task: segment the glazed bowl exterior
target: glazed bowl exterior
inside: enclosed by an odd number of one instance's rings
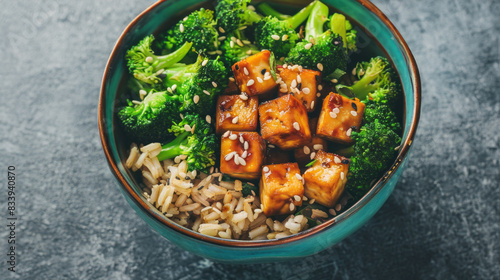
[[[385,15],[367,0],[321,0],[345,15],[356,25],[372,38],[373,42],[359,47],[366,49],[377,48],[390,58],[400,76],[404,93],[404,109],[403,113],[404,128],[403,141],[397,158],[390,171],[385,174],[366,195],[354,205],[334,218],[318,226],[293,236],[277,240],[251,241],[228,240],[202,235],[171,222],[146,200],[141,193],[138,179],[125,167],[126,151],[129,146],[119,127],[115,116],[116,106],[123,98],[121,84],[129,76],[124,57],[126,50],[137,43],[142,38],[178,21],[183,14],[208,4],[204,1],[190,0],[169,0],[157,2],[143,12],[128,25],[114,47],[105,70],[101,90],[98,112],[99,128],[103,149],[111,170],[117,179],[119,188],[127,201],[143,220],[158,233],[176,245],[198,255],[215,260],[237,263],[276,261],[302,257],[317,253],[341,241],[363,225],[378,211],[392,192],[405,168],[412,142],[415,136],[420,110],[420,81],[417,66],[412,54],[402,37]],[[309,1],[291,1],[275,2],[300,7],[305,6]]]

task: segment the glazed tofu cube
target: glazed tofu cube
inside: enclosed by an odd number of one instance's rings
[[[246,179],[255,179],[259,178],[264,159],[266,146],[265,142],[257,132],[240,132],[228,131],[222,136],[221,143],[221,147],[220,168],[221,172],[235,178]]]
[[[304,104],[308,112],[312,112],[318,106],[317,101],[318,86],[321,82],[321,72],[308,69],[302,69],[302,71],[297,67],[288,66],[287,68],[280,68],[282,69],[279,73],[282,80],[280,84],[279,93],[280,97],[286,94],[292,94]]]
[[[361,103],[358,98],[353,100],[338,94],[332,92],[324,99],[322,109],[318,120],[318,124],[316,134],[321,137],[331,141],[343,144],[350,144],[353,142],[351,138],[351,133],[358,130],[362,121],[365,107],[364,103]]]
[[[330,208],[335,206],[343,191],[347,180],[347,175],[349,167],[349,160],[341,156],[335,154],[322,151],[318,151],[315,157],[316,161],[313,166],[306,170],[303,176],[305,183],[305,195],[310,199],[314,199],[320,204]]]
[[[297,163],[284,163],[286,164],[267,165],[262,168],[262,175],[260,183],[260,197],[263,212],[266,216],[281,215],[292,213],[299,207],[302,205],[302,199],[304,192],[303,179],[300,175],[300,171]]]
[[[295,159],[299,164],[300,166],[304,166],[313,160],[316,154],[320,150],[327,151],[327,147],[328,145],[327,141],[322,138],[315,135],[316,128],[317,124],[317,118],[309,118],[309,126],[312,134],[312,138],[310,142],[301,147],[296,148],[294,151],[294,155]]]
[[[271,67],[270,58],[272,54],[267,49],[261,52],[251,56],[236,63],[232,66],[232,68],[236,82],[241,92],[246,92],[249,96],[262,95],[267,95],[272,94],[277,90],[277,85],[270,71]]]
[[[251,97],[245,100],[239,95],[223,95],[218,98],[216,109],[216,130],[217,134],[221,134],[229,130],[236,131],[254,131],[257,129],[258,119],[258,97]]]
[[[279,98],[263,103],[259,107],[259,114],[261,130],[261,134],[264,139],[284,150],[294,149],[307,143],[311,140],[311,133],[309,128],[307,112],[303,104],[296,98],[289,94]]]
[[[292,158],[290,153],[291,152],[282,150],[275,146],[271,144],[272,145],[267,145],[266,154],[266,159],[265,161],[267,165],[276,164],[287,163],[292,161]]]

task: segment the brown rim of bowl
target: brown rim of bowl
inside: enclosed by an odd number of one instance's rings
[[[100,138],[106,158],[112,172],[119,181],[128,195],[134,202],[138,206],[147,214],[165,225],[171,229],[192,238],[202,241],[222,246],[248,248],[267,247],[286,244],[312,236],[343,221],[347,218],[355,213],[366,204],[385,186],[384,182],[392,176],[400,165],[407,154],[415,136],[420,114],[421,92],[420,76],[416,62],[408,46],[399,32],[388,18],[373,4],[367,0],[355,0],[374,14],[384,23],[394,36],[397,41],[403,48],[404,52],[409,59],[408,64],[411,69],[410,76],[414,82],[412,85],[414,93],[414,112],[407,137],[405,138],[399,153],[394,163],[388,172],[358,201],[352,206],[344,212],[333,218],[317,226],[303,232],[285,238],[279,239],[256,241],[224,239],[207,236],[193,231],[176,224],[157,214],[151,211],[151,205],[146,204],[141,198],[141,194],[136,193],[133,189],[127,182],[119,170],[116,163],[111,160],[111,153],[108,146],[109,138],[104,132],[104,125],[102,119],[104,115],[104,109],[105,97],[104,86],[107,79],[110,65],[112,59],[116,54],[116,49],[122,42],[125,36],[129,31],[142,17],[160,4],[166,0],[161,0],[150,6],[129,23],[118,39],[111,53],[106,66],[102,82],[98,107],[98,122]]]

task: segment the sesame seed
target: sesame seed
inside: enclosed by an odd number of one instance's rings
[[[234,42],[232,41],[230,41],[230,48],[233,48],[234,46]]]
[[[212,81],[212,84],[215,89],[217,87],[217,83],[216,83]]]
[[[318,92],[316,95],[318,97],[322,96],[320,95],[322,94]]]
[[[338,114],[340,112],[339,108],[335,107],[337,108],[335,108],[331,111],[334,112],[336,114]]]
[[[243,144],[244,144],[245,141],[242,135],[240,133],[239,137],[240,143]]]
[[[310,148],[308,146],[304,146],[303,149],[304,154],[310,154]]]
[[[306,87],[304,88],[302,88],[302,92],[306,94],[309,94],[310,93],[310,89]]]
[[[346,133],[347,136],[350,137],[352,132],[352,130],[353,129],[349,128]]]
[[[196,124],[195,123],[191,129],[191,133],[194,134],[195,130],[195,128]]]
[[[320,71],[323,71],[323,65],[320,63],[319,64],[318,62],[317,67]]]
[[[247,150],[249,149],[249,144],[246,140],[244,143],[244,149]]]
[[[244,45],[240,39],[237,39],[236,43],[241,47],[245,46]]]
[[[263,83],[263,82],[262,78],[258,77],[257,76],[257,80],[259,83]]]
[[[242,43],[245,44],[250,44],[252,43],[248,40],[242,40]],[[245,27],[246,29],[246,26]]]
[[[341,163],[341,161],[339,157],[335,156],[334,158],[334,162],[337,164]]]
[[[248,151],[246,150],[242,153],[241,158],[246,158],[248,154]]]
[[[302,198],[298,195],[294,195],[294,199],[297,201],[300,201],[301,199]]]
[[[173,93],[173,91],[170,86],[169,88],[168,86],[167,90],[168,92]]]
[[[337,118],[337,113],[336,115],[333,111],[329,113],[330,117],[333,118]]]
[[[244,66],[244,71],[245,75],[249,75],[249,72],[247,68],[245,67]]]
[[[350,111],[351,115],[355,117],[357,116],[357,112],[355,111]]]
[[[202,62],[202,66],[206,66],[208,62],[208,59],[206,59]]]
[[[229,81],[234,82],[235,80],[233,77],[229,77]]]
[[[244,100],[248,100],[248,96],[244,93],[243,92],[240,96],[241,99]]]
[[[222,41],[226,39],[226,36],[222,36],[217,38],[219,39],[217,40]]]
[[[188,18],[188,16],[187,16],[183,18],[183,21],[186,21]]]
[[[303,47],[307,50],[311,48],[312,47],[312,43],[309,43],[307,44]]]
[[[283,67],[282,65],[283,69],[287,68],[288,65],[285,63],[284,65],[283,63]]]
[[[153,58],[149,56],[147,57],[146,57],[145,61],[148,63],[152,63],[153,62]]]
[[[236,140],[237,139],[237,135],[235,134],[231,134],[229,137],[230,140]]]
[[[240,165],[245,166],[246,166],[246,162],[245,159],[241,158],[243,157],[238,157],[238,158]]]
[[[298,74],[296,79],[298,83],[301,83],[301,79],[300,74],[299,76]]]
[[[180,30],[180,32],[184,32],[184,27],[182,23],[181,23],[179,28]]]
[[[316,199],[311,199],[309,203],[310,204],[314,204],[315,200]]]
[[[335,206],[335,210],[338,211],[340,211],[341,210],[341,206],[342,205],[338,204]]]
[[[264,80],[268,80],[272,78],[272,76],[268,73],[270,72],[266,72],[266,74],[264,76]]]
[[[140,101],[134,100],[131,102],[134,104],[139,105],[142,103]]]
[[[322,85],[318,85],[317,88],[320,92],[323,88]]]
[[[220,50],[218,50],[214,53],[221,55],[222,53],[222,51]]]
[[[233,117],[232,122],[233,124],[237,124],[238,122],[238,116],[234,118]]]
[[[323,145],[321,144],[316,144],[312,147],[316,150],[322,150],[323,149]]]
[[[295,88],[297,86],[297,82],[294,78],[294,80],[292,80],[291,85],[292,88]]]
[[[206,91],[208,90],[203,90],[203,91],[206,95],[210,95],[210,92]]]
[[[315,157],[316,153],[314,152],[313,151],[310,155],[310,159],[313,160]]]
[[[266,165],[263,169],[264,172],[269,172],[269,169]]]
[[[255,82],[253,79],[252,79],[248,80],[248,81],[246,85],[249,86],[253,85]]]
[[[231,131],[226,131],[223,135],[224,138],[229,136],[230,132]]]
[[[219,27],[219,31],[222,33],[225,33],[225,30],[221,27]]]
[[[298,178],[296,179],[302,180],[302,178],[300,174],[296,173],[295,176]]]
[[[278,35],[272,35],[271,38],[275,40],[280,40],[280,36]]]
[[[240,164],[239,159],[238,153],[237,155],[235,152],[234,157],[234,162],[237,166],[238,165]]]
[[[199,101],[200,97],[197,95],[196,94],[193,98],[193,101],[196,105]]]
[[[298,122],[294,122],[293,125],[294,128],[299,131],[300,130],[300,126]]]
[[[294,211],[295,207],[296,206],[292,203],[290,203],[289,209],[291,210],[289,211]]]
[[[252,50],[248,50],[246,53],[246,54],[251,55],[252,54]]]
[[[281,41],[286,41],[287,40],[289,36],[285,34],[286,35],[283,35],[281,39],[283,40]]]
[[[341,179],[344,180],[345,176],[344,172],[341,172],[340,175]]]
[[[181,119],[185,119],[184,118],[183,114],[180,114]]]
[[[140,90],[139,93],[141,100],[143,100],[145,96],[146,94],[147,96],[147,92],[144,90]]]
[[[210,124],[211,122],[211,116],[210,115],[206,115],[206,122]]]
[[[275,145],[271,144],[269,144],[268,147],[271,148],[275,148]]]
[[[187,131],[191,131],[191,127],[187,124],[184,125],[184,130]]]
[[[311,100],[311,104],[310,107],[311,105],[311,110],[312,108],[313,110],[315,103],[314,99],[312,102]]]
[[[334,209],[329,209],[329,213],[334,216],[336,216],[336,213]]]

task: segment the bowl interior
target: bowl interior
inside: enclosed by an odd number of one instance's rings
[[[156,3],[141,14],[128,26],[118,41],[109,59],[103,80],[99,108],[99,123],[101,138],[106,156],[113,172],[131,199],[145,211],[161,220],[165,225],[183,232],[188,231],[190,235],[205,240],[217,242],[218,238],[205,237],[198,233],[185,229],[167,219],[155,208],[150,205],[141,194],[140,184],[142,180],[126,169],[125,163],[127,156],[126,152],[130,144],[120,128],[115,117],[116,108],[123,105],[128,95],[125,81],[130,78],[124,57],[127,50],[149,34],[156,34],[175,23],[191,11],[202,7],[212,7],[207,1],[185,0],[171,0]],[[418,120],[419,104],[419,84],[418,71],[409,50],[399,34],[385,16],[369,2],[364,0],[324,0],[331,8],[345,14],[352,22],[358,31],[359,47],[365,56],[360,58],[365,59],[375,55],[382,55],[389,58],[393,63],[400,77],[404,93],[404,100],[400,114],[404,125],[403,144],[394,167],[398,169],[398,164],[405,157],[413,138]],[[376,194],[390,174],[376,184],[373,189],[355,205],[326,223],[321,228],[339,222],[348,217],[350,212],[356,211],[356,207],[362,207],[364,200],[368,200]],[[272,1],[283,8],[292,11],[298,7],[306,6],[309,1],[292,0],[294,1]],[[254,242],[262,245],[267,242]]]

